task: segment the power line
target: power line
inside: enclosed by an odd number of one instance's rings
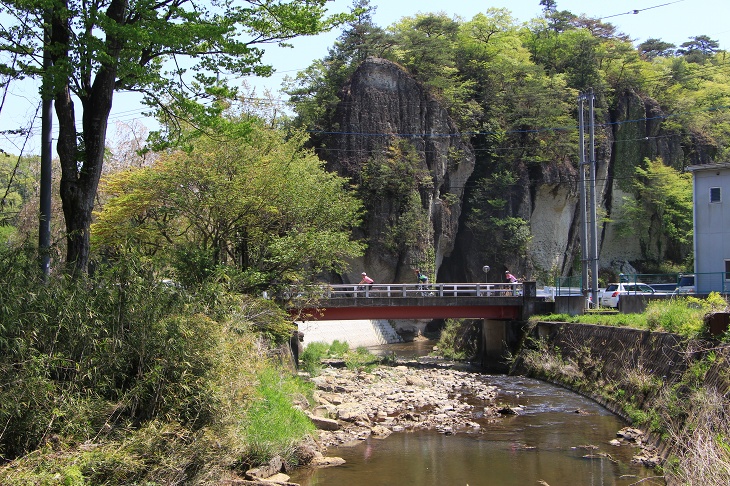
[[[615,17],[626,15],[637,14],[643,11],[649,10],[666,6],[682,2],[686,0],[677,0],[675,1],[666,3],[654,6],[641,9],[636,9],[626,12],[616,14],[602,17],[599,17],[598,20],[602,20]]]

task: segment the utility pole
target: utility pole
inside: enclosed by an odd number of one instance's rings
[[[592,89],[587,93],[581,93],[578,98],[580,160],[579,164],[580,182],[581,230],[582,270],[582,291],[585,298],[590,291],[594,307],[598,304],[598,252],[597,229],[596,190],[596,177],[594,107],[595,96]],[[585,110],[584,103],[587,99],[589,107],[589,160],[586,162],[585,149],[585,128],[584,114]],[[585,166],[589,166],[589,185],[590,197],[586,196]],[[588,287],[589,279],[589,262],[590,264],[590,288]],[[587,200],[591,201],[589,209]]]
[[[47,11],[44,17],[44,31],[43,76],[41,91],[42,98],[41,157],[39,225],[39,252],[41,269],[45,278],[50,274],[50,232],[51,210],[52,162],[52,142],[53,92],[50,83],[51,78],[49,73],[52,63],[49,47],[51,40],[51,14]]]
[[[591,241],[591,280],[592,284],[591,288],[592,300],[594,306],[598,306],[598,252],[597,229],[596,189],[596,169],[595,146],[595,116],[594,111],[595,97],[592,87],[589,92],[590,105],[590,198]]]
[[[585,299],[587,297],[588,273],[587,259],[588,251],[587,207],[586,196],[585,173],[585,143],[584,104],[585,97],[581,93],[578,98],[579,132],[579,144],[580,148],[579,169],[580,178],[579,185],[580,199],[581,223],[581,230],[580,234],[581,242],[581,266],[582,270],[581,279],[581,291]]]

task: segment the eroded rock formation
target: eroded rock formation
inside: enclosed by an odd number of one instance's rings
[[[425,88],[397,64],[382,59],[368,58],[356,71],[349,82],[341,91],[334,130],[338,132],[328,144],[328,168],[360,184],[364,165],[376,158],[387,158],[405,143],[415,154],[418,166],[430,174],[432,183],[419,188],[420,197],[428,227],[424,233],[434,253],[435,268],[427,269],[435,273],[445,257],[453,251],[460,216],[465,185],[474,168],[474,151],[444,108]],[[370,245],[362,261],[354,262],[351,275],[343,277],[348,281],[357,281],[359,273],[364,268],[380,282],[413,282],[413,268],[423,263],[422,248],[412,244],[396,249],[379,244],[393,225],[403,224],[399,212],[403,208],[382,199],[373,202],[366,216],[363,232]]]
[[[440,281],[479,281],[485,278],[481,270],[484,265],[492,265],[492,281],[499,280],[505,267],[522,277],[532,278],[575,273],[576,264],[581,260],[579,173],[575,163],[568,160],[538,163],[515,160],[510,163],[518,182],[509,194],[510,214],[528,221],[531,235],[527,257],[505,254],[496,261],[484,261],[483,247],[495,242],[476,240],[465,226],[462,211],[470,194],[464,189],[474,182],[474,164],[482,164],[482,175],[490,171],[488,160],[477,159],[468,138],[463,136],[443,105],[403,68],[387,60],[368,58],[357,70],[341,91],[332,136],[324,146],[329,169],[350,178],[356,186],[363,183],[363,168],[374,159],[404,157],[397,147],[407,144],[416,156],[420,168],[428,171],[434,184],[419,188],[420,201],[426,217],[427,256],[433,267],[428,269]],[[628,263],[645,261],[650,253],[676,251],[662,241],[654,222],[647,222],[652,248],[638,238],[627,238],[617,233],[613,220],[619,215],[637,166],[645,159],[662,158],[666,164],[681,170],[685,165],[711,162],[715,149],[695,134],[663,128],[664,115],[656,100],[628,90],[618,95],[613,105],[596,111],[596,192],[600,267],[626,270]],[[397,247],[383,243],[393,227],[403,223],[402,207],[389,197],[378,197],[370,201],[361,236],[368,241],[369,247],[363,259],[352,264],[352,275],[341,276],[345,282],[359,281],[359,272],[365,270],[379,282],[413,282],[413,268],[424,260],[424,247],[410,243]],[[671,254],[675,260],[682,255]]]

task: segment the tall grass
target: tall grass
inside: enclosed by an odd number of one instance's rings
[[[305,347],[300,356],[302,370],[309,373],[313,376],[318,375],[322,369],[322,360],[328,358],[343,358],[349,350],[349,343],[336,340],[329,344],[324,342],[314,342],[310,343]]]
[[[308,344],[303,351],[300,357],[302,362],[301,369],[313,376],[320,374],[323,367],[322,360],[327,359],[342,359],[348,369],[365,369],[371,367],[380,362],[380,358],[373,354],[363,346],[358,347],[354,350],[350,349],[349,343],[335,340],[329,344],[322,342],[313,342]]]
[[[293,397],[302,395],[303,386],[302,382],[292,376],[284,376],[272,369],[268,368],[259,373],[252,404],[248,408],[246,419],[243,429],[243,436],[246,443],[246,455],[250,463],[260,463],[277,454],[281,454],[289,462],[295,461],[294,453],[297,443],[307,435],[314,431],[314,426],[301,409],[292,406]]]
[[[674,483],[683,485],[722,486],[730,484],[730,419],[724,398],[714,390],[698,389],[689,398],[689,407],[693,413],[688,415],[686,423],[673,424],[670,430],[671,439],[676,446],[676,457],[674,466],[667,471]]]
[[[268,359],[268,341],[290,334],[286,314],[261,300],[232,293],[216,283],[193,291],[161,284],[153,268],[141,259],[129,258],[90,277],[70,279],[62,275],[51,275],[45,283],[38,272],[34,252],[0,250],[0,453],[0,484],[179,484],[209,477],[211,483],[239,465],[252,444],[264,443],[268,430],[261,431],[250,444],[241,432],[256,413],[246,414],[247,405],[258,406],[259,383],[269,383],[279,371]],[[292,411],[282,403],[268,413],[268,421],[275,422]],[[285,428],[292,440],[301,437],[303,425],[295,421]],[[269,449],[253,456],[264,460]],[[274,445],[284,440],[275,434]]]

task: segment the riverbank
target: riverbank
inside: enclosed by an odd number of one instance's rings
[[[333,361],[311,380],[316,386],[313,406],[301,405],[318,428],[315,438],[318,451],[312,455],[308,466],[316,468],[341,465],[343,461],[337,457],[328,457],[330,451],[354,446],[374,440],[385,439],[393,433],[402,432],[435,431],[445,436],[471,437],[478,441],[489,441],[490,431],[512,426],[514,418],[522,414],[534,414],[539,413],[522,404],[522,393],[503,389],[493,383],[506,379],[483,374],[467,365],[450,362],[440,359],[422,357],[417,359],[398,360],[393,366],[382,365],[369,370],[363,369],[357,370],[344,368],[344,363]],[[628,462],[633,452],[638,458],[643,439],[641,431],[617,428],[615,440],[610,444],[610,433],[605,442],[593,444],[575,443],[564,444],[558,447],[567,450],[585,447],[596,457],[609,458],[620,447],[630,447]],[[562,419],[570,423],[597,412],[574,408],[563,412]],[[535,455],[535,444],[519,443],[511,445]]]
[[[668,484],[729,484],[730,478],[730,438],[730,422],[727,417],[730,382],[727,371],[730,349],[728,344],[710,340],[686,339],[670,333],[587,324],[574,324],[558,322],[535,322],[529,330],[525,343],[513,363],[512,373],[524,374],[563,386],[594,400],[638,427],[649,432],[648,439],[659,453],[656,471],[664,476]]]

